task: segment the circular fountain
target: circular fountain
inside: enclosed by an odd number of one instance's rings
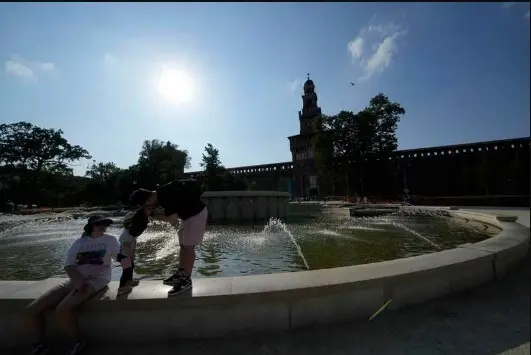
[[[113,339],[131,334],[119,327],[121,317],[127,316],[129,331],[143,328],[143,339],[163,340],[173,337],[206,337],[232,334],[240,331],[282,330],[315,324],[328,323],[369,316],[390,300],[388,309],[394,309],[464,289],[502,276],[528,253],[529,231],[509,219],[457,210],[398,208],[384,216],[352,218],[348,215],[322,213],[309,219],[292,218],[286,209],[284,219],[273,218],[264,224],[231,224],[226,217],[231,208],[224,208],[223,225],[211,224],[198,252],[191,297],[166,298],[167,287],[159,281],[175,264],[178,250],[173,229],[164,223],[153,223],[139,240],[136,271],[143,280],[126,301],[116,299],[115,281],[104,297],[108,300],[90,302],[82,318],[86,328],[98,338],[112,333]],[[11,219],[0,216],[0,271],[6,281],[1,284],[0,309],[7,322],[19,322],[18,313],[28,300],[39,295],[58,281],[54,277],[61,276],[65,252],[84,224],[84,218],[74,219],[67,214],[17,217]],[[4,340],[15,339],[21,334],[15,326]],[[223,199],[220,194],[209,201],[209,209]],[[120,268],[114,268],[113,279],[119,278]],[[101,332],[101,323],[109,328],[109,332]],[[109,231],[117,235],[120,229],[113,227]]]

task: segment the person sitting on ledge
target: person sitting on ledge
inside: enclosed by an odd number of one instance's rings
[[[117,238],[111,235],[105,234],[107,227],[112,224],[112,220],[98,216],[91,216],[84,228],[84,232],[72,245],[68,251],[64,269],[68,276],[68,280],[59,284],[29,304],[26,308],[25,317],[28,328],[34,334],[33,355],[49,354],[49,349],[44,342],[45,325],[44,312],[51,309],[55,309],[56,320],[58,325],[73,341],[72,347],[67,354],[73,355],[81,352],[85,345],[79,329],[74,309],[98,292],[106,288],[111,279],[111,258],[116,259],[120,247]]]
[[[205,231],[208,216],[208,212],[206,206],[200,199],[202,192],[201,185],[196,180],[190,179],[185,179],[181,180],[176,180],[160,187],[156,191],[152,191],[145,189],[139,189],[134,191],[131,196],[131,204],[144,208],[147,206],[156,206],[157,203],[164,208],[164,216],[155,215],[154,218],[168,222],[176,227],[178,223],[177,233],[180,247],[179,254],[179,260],[180,266],[174,274],[164,280],[162,284],[173,286],[173,288],[168,292],[168,296],[175,296],[192,287],[191,275],[195,261],[195,248],[202,242]]]

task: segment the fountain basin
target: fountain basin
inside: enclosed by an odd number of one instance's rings
[[[82,311],[81,324],[89,339],[116,341],[165,341],[175,338],[224,336],[256,331],[280,331],[319,324],[327,324],[359,318],[367,318],[391,298],[388,309],[396,309],[462,290],[503,276],[527,256],[529,247],[529,230],[517,223],[500,221],[496,216],[456,210],[453,215],[494,225],[502,229],[501,233],[482,242],[465,244],[449,250],[413,257],[355,266],[292,273],[200,279],[194,280],[193,294],[167,299],[166,294],[168,288],[157,281],[142,281],[126,301],[115,299],[116,282],[112,283],[102,300],[89,301]],[[56,283],[58,279],[47,279],[42,281],[14,282],[0,282],[0,339],[6,346],[24,340],[21,313],[26,304]]]
[[[390,206],[390,207],[383,205],[353,205],[355,206],[342,207],[330,207],[326,208],[327,213],[333,215],[339,216],[360,217],[372,217],[383,216],[391,214],[397,212],[400,208],[397,206]]]
[[[265,221],[271,218],[283,218],[287,216],[288,212],[288,205],[291,195],[285,192],[267,191],[205,191],[202,196],[203,202],[207,205],[209,218],[209,222],[214,223],[248,222],[251,221]]]

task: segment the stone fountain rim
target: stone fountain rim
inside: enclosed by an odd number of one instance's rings
[[[499,254],[529,243],[529,234],[528,229],[513,222],[504,222],[509,217],[464,211],[450,211],[452,215],[477,221],[495,226],[501,229],[500,233],[493,237],[477,243],[470,243],[458,246],[452,249],[411,257],[367,264],[326,269],[258,275],[237,276],[194,280],[202,290],[185,300],[180,300],[180,304],[191,304],[197,301],[216,298],[216,303],[222,299],[258,297],[262,296],[287,298],[298,297],[302,294],[311,295],[319,295],[325,293],[329,293],[334,289],[347,289],[352,287],[356,288],[363,285],[376,284],[386,285],[396,279],[418,275],[431,271],[437,271],[444,272],[445,268],[455,268],[456,264],[471,263],[487,258],[494,258]],[[36,298],[43,290],[25,293],[25,299]],[[160,281],[143,281],[142,284],[151,287],[159,286]],[[15,294],[2,297],[13,299]],[[0,285],[11,281],[0,281]]]
[[[527,257],[529,249],[529,229],[514,222],[515,218],[464,211],[450,211],[452,215],[493,225],[503,229],[498,235],[478,243],[461,245],[453,249],[413,257],[368,264],[329,269],[262,275],[214,278],[194,280],[193,296],[166,297],[167,288],[158,281],[142,281],[126,301],[115,299],[117,283],[112,281],[103,300],[91,301],[83,306],[81,317],[85,332],[95,339],[116,341],[122,338],[131,341],[131,334],[142,334],[139,338],[160,341],[178,338],[197,338],[227,336],[250,332],[281,331],[320,324],[343,322],[362,317],[368,318],[384,304],[391,300],[387,309],[396,309],[473,287],[504,276],[509,270]],[[30,302],[62,279],[47,279],[40,281],[0,281],[0,329],[6,329],[0,335],[3,344],[14,344],[27,338],[21,324],[22,309]]]

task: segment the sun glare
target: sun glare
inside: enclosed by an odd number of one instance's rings
[[[157,84],[157,92],[162,99],[167,102],[177,104],[182,104],[193,100],[195,91],[195,84],[193,79],[190,74],[183,70],[165,68],[160,73]]]

